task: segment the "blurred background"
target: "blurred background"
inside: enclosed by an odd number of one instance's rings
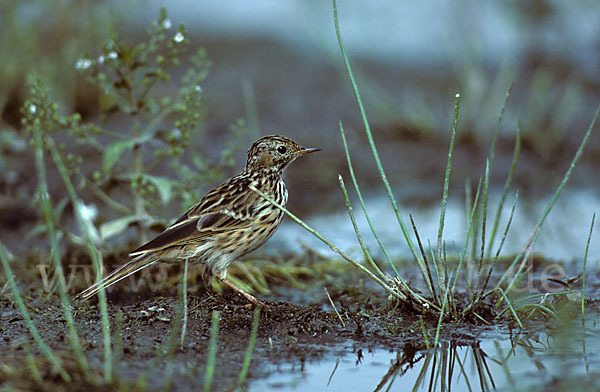
[[[412,212],[424,238],[435,239],[456,92],[461,96],[456,152],[454,156],[446,234],[448,241],[463,241],[465,233],[465,183],[475,188],[484,168],[491,140],[508,87],[514,82],[500,128],[497,150],[492,168],[491,201],[496,202],[510,168],[517,126],[521,124],[521,153],[513,187],[521,195],[507,247],[514,252],[523,244],[564,174],[600,102],[600,2],[594,0],[458,1],[401,2],[388,0],[338,2],[341,31],[383,163],[406,220]],[[204,95],[202,138],[192,138],[190,148],[215,156],[225,147],[229,128],[242,119],[248,131],[235,154],[236,163],[226,175],[236,174],[243,165],[247,147],[260,135],[281,134],[323,151],[293,164],[287,175],[291,209],[344,249],[358,251],[338,184],[338,172],[350,183],[338,122],[344,123],[355,168],[369,207],[386,244],[400,257],[408,254],[382,189],[336,40],[331,2],[319,0],[249,0],[241,2],[203,1],[141,1],[3,0],[0,6],[0,70],[1,188],[0,217],[4,228],[14,230],[37,218],[31,200],[36,184],[30,147],[20,127],[20,109],[27,96],[25,81],[28,73],[34,70],[47,81],[63,113],[80,112],[84,122],[98,119],[98,94],[74,69],[81,56],[97,57],[111,27],[133,44],[165,5],[174,31],[183,22],[192,45],[205,48],[212,67],[201,87]],[[550,258],[572,260],[582,258],[591,215],[599,210],[600,132],[595,131],[535,250]],[[271,249],[300,249],[301,242],[325,253],[327,249],[288,221],[272,241]],[[590,254],[600,254],[597,233]],[[209,189],[210,184],[203,184],[200,193]]]

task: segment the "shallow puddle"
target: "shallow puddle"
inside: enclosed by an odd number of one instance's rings
[[[250,382],[250,390],[365,391],[411,390],[416,391],[541,390],[597,390],[600,386],[600,335],[597,329],[599,318],[597,314],[586,317],[586,330],[572,323],[555,328],[553,335],[543,332],[517,335],[495,334],[471,345],[459,346],[445,341],[438,350],[411,351],[391,351],[384,348],[363,349],[354,342],[333,347],[331,353],[318,360],[303,364],[285,364],[268,370],[273,373],[265,379]]]

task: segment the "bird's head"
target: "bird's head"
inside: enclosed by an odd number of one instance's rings
[[[318,148],[307,148],[286,137],[275,135],[271,135],[260,138],[250,148],[248,152],[248,157],[246,165],[246,171],[264,170],[283,171],[289,164],[302,155],[314,152],[321,150]]]

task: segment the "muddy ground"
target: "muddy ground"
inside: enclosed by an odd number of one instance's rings
[[[188,298],[188,321],[183,349],[179,347],[179,332],[181,309],[177,285],[167,286],[153,293],[144,284],[137,293],[131,292],[127,284],[119,285],[108,294],[114,356],[117,378],[108,386],[102,380],[104,347],[100,312],[96,299],[81,303],[73,302],[74,318],[84,352],[91,368],[86,377],[78,367],[70,350],[67,325],[56,293],[45,293],[34,273],[25,274],[33,279],[25,282],[19,278],[19,285],[35,324],[47,345],[63,359],[65,366],[74,379],[72,383],[66,383],[53,373],[28,330],[21,314],[16,307],[8,287],[4,287],[0,301],[1,363],[0,379],[3,386],[25,390],[36,389],[69,390],[106,390],[117,386],[156,390],[172,386],[176,391],[203,387],[213,311],[218,311],[220,316],[214,385],[215,390],[230,390],[236,386],[252,330],[254,309],[246,300],[231,292],[215,293],[192,284]],[[341,268],[337,275],[321,281],[307,281],[307,290],[282,285],[271,287],[273,294],[260,296],[267,306],[261,309],[257,337],[247,381],[264,378],[283,367],[301,370],[307,361],[316,360],[341,348],[355,351],[358,362],[370,349],[381,348],[402,352],[407,362],[417,350],[425,348],[421,319],[430,337],[434,335],[437,318],[433,314],[420,316],[406,306],[388,301],[384,292],[363,279],[356,271]],[[461,345],[475,344],[480,334],[510,332],[514,326],[512,322],[502,322],[493,326],[485,326],[473,320],[458,324],[446,323],[441,332],[442,339]],[[27,358],[30,351],[34,353],[43,381],[41,385],[32,374]],[[324,292],[326,286],[344,323],[333,310]],[[72,292],[84,287],[83,279],[77,277]]]

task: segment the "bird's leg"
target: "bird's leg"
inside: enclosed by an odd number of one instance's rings
[[[267,305],[254,296],[248,293],[234,284],[228,280],[219,278],[219,280],[220,280],[231,288],[239,294],[245,297],[248,301],[252,303],[256,306],[267,307]]]
[[[202,276],[203,283],[205,288],[208,292],[214,292],[212,284],[213,279],[213,275],[212,271],[210,267],[206,266],[203,271]]]
[[[246,298],[250,302],[256,306],[267,307],[267,305],[254,296],[240,288],[234,284],[230,281],[226,279],[226,271],[221,272],[217,278],[222,282],[231,288],[236,292]]]

